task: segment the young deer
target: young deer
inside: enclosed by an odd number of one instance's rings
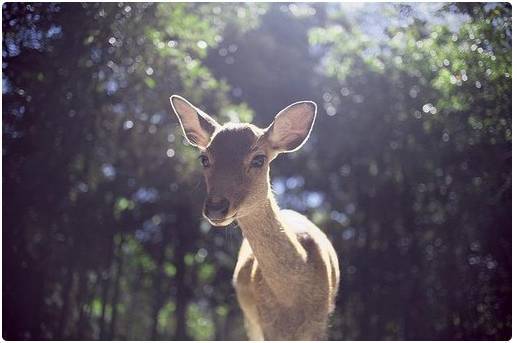
[[[323,232],[304,216],[292,210],[279,210],[271,190],[269,175],[269,163],[280,153],[295,151],[305,143],[311,131],[316,115],[316,104],[308,101],[294,103],[277,114],[272,124],[264,130],[251,124],[226,123],[222,125],[180,96],[173,95],[170,100],[188,142],[201,150],[200,161],[203,166],[207,189],[207,196],[204,206],[204,215],[213,226],[225,226],[236,220],[243,233],[244,238],[234,273],[233,281],[240,306],[244,314],[248,336],[253,340],[325,340],[329,314],[333,311],[340,275],[336,252]]]

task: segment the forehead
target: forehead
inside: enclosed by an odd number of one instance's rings
[[[207,149],[217,160],[241,160],[249,153],[251,148],[256,144],[258,139],[261,135],[261,130],[249,124],[225,124],[215,135]]]

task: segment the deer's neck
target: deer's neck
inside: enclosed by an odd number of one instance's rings
[[[280,210],[273,196],[270,194],[264,203],[255,207],[253,211],[244,216],[239,217],[238,223],[246,237],[253,240],[258,239],[257,243],[267,243],[262,241],[262,238],[268,238],[265,236],[259,234],[268,233],[270,234],[283,231],[283,224],[280,219]]]
[[[292,294],[292,287],[296,278],[300,277],[304,268],[306,257],[306,252],[296,238],[295,234],[287,228],[285,223],[281,220],[279,207],[270,192],[268,199],[263,205],[258,207],[251,213],[238,219],[238,223],[242,231],[244,236],[248,241],[262,273],[266,281],[276,295],[284,300],[288,301]]]

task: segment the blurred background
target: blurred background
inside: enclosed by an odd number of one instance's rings
[[[334,340],[511,339],[511,7],[508,3],[416,4],[163,3],[50,4],[4,3],[2,20],[3,224],[3,339],[187,339],[246,339],[231,277],[242,237],[237,226],[215,231],[200,216],[205,189],[195,149],[185,143],[168,102],[170,94],[180,94],[221,121],[250,122],[265,127],[279,110],[297,100],[308,99],[318,102],[319,114],[311,138],[301,151],[280,157],[272,164],[272,182],[280,205],[300,211],[320,226],[331,239],[339,255],[342,277],[337,305],[328,336]]]

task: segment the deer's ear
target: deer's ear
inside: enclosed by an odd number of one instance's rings
[[[300,101],[290,105],[277,114],[272,124],[267,129],[266,135],[270,146],[275,150],[279,152],[290,152],[299,149],[305,142],[308,138],[312,129],[316,117],[317,107],[316,103],[309,101]]]
[[[206,148],[210,142],[211,137],[214,132],[220,125],[210,116],[197,108],[181,96],[176,95],[172,95],[170,101],[173,109],[178,118],[185,137],[190,144],[200,148]]]

